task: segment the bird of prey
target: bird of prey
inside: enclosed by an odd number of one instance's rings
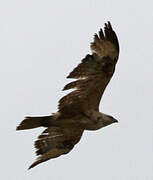
[[[85,130],[97,130],[113,123],[118,122],[116,119],[109,115],[99,112],[99,105],[100,101],[105,89],[111,78],[115,70],[115,68],[119,55],[119,45],[116,33],[114,31],[111,26],[110,22],[105,23],[104,30],[100,29],[99,33],[94,35],[94,39],[91,45],[92,54],[87,54],[85,58],[81,62],[66,78],[72,78],[77,80],[70,82],[62,89],[65,90],[72,89],[74,90],[59,100],[58,108],[57,112],[47,116],[37,117],[27,117],[21,122],[17,128],[17,130],[22,130],[35,128],[40,127],[47,127],[38,138],[35,142],[36,153],[38,157],[34,163],[29,167],[29,169],[41,163],[50,159],[55,158],[63,154],[67,154],[72,150],[76,143],[78,143],[82,135]]]

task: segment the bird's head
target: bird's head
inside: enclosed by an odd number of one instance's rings
[[[105,126],[109,125],[113,123],[118,123],[118,120],[113,117],[109,115],[106,115],[106,113],[103,117],[103,123]]]

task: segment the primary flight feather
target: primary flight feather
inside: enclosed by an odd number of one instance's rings
[[[86,130],[96,130],[116,122],[119,122],[114,118],[106,114],[99,112],[99,105],[100,101],[105,89],[111,78],[115,70],[115,68],[119,55],[119,45],[118,40],[116,34],[112,28],[110,22],[105,23],[104,31],[100,28],[99,34],[95,34],[94,40],[91,44],[92,55],[88,54],[74,70],[69,74],[67,78],[72,78],[77,79],[66,85],[62,90],[74,89],[73,91],[65,96],[59,100],[58,112],[51,114],[53,115],[38,117],[26,117],[20,124],[17,128],[17,130],[31,129],[43,126],[48,128],[37,138],[39,139],[35,141],[35,146],[37,150],[36,153],[38,157],[34,163],[29,167],[29,169],[39,164],[40,163],[67,153],[71,151],[75,144],[78,143],[85,129]]]

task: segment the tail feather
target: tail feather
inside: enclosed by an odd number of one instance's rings
[[[30,116],[26,117],[25,118],[19,125],[20,126],[17,126],[16,130],[22,130],[36,128],[41,126],[48,127],[50,124],[51,116],[34,117],[28,117]]]

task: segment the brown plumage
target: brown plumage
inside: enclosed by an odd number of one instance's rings
[[[88,54],[76,68],[69,74],[67,78],[72,78],[76,79],[76,80],[66,85],[62,90],[74,89],[72,92],[60,99],[58,107],[58,112],[53,114],[49,116],[35,117],[26,117],[17,128],[17,130],[21,130],[35,128],[42,126],[48,128],[37,138],[39,139],[35,142],[35,146],[37,150],[36,153],[39,157],[37,159],[30,167],[31,168],[42,162],[59,156],[67,153],[71,151],[75,144],[79,142],[84,130],[96,130],[111,124],[118,121],[111,116],[99,112],[99,105],[100,101],[105,89],[111,78],[115,70],[115,66],[117,62],[119,54],[119,45],[117,37],[114,31],[111,26],[110,22],[107,23],[105,23],[104,32],[100,28],[99,34],[94,36],[94,40],[91,44],[92,55]]]

